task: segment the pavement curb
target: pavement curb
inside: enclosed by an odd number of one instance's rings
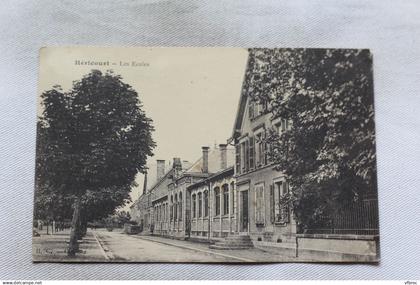
[[[239,257],[234,256],[213,251],[200,249],[183,245],[180,245],[168,242],[158,240],[150,239],[152,238],[147,238],[143,236],[134,236],[137,238],[149,241],[163,244],[180,248],[197,251],[215,255],[217,255],[229,258],[238,260],[244,262],[253,263],[257,262],[257,261]]]
[[[112,251],[111,253],[110,251],[106,246],[102,244],[99,238],[95,232],[93,230],[92,233],[97,243],[100,248],[103,255],[107,261],[111,261],[111,259],[113,259]],[[107,252],[109,252],[112,257],[108,256]]]

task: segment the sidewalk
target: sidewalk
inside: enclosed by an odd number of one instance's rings
[[[164,237],[147,235],[131,235],[133,237],[146,240],[164,244],[186,249],[189,249],[212,254],[219,255],[231,258],[238,262],[261,263],[266,263],[279,262],[281,259],[281,262],[292,262],[297,260],[293,257],[281,256],[278,253],[266,251],[257,248],[253,248],[244,250],[217,250],[209,248],[209,244],[205,243],[189,241],[173,239]]]
[[[107,260],[97,240],[91,231],[89,229],[84,239],[79,241],[79,246],[80,252],[74,257],[68,257],[67,252],[70,230],[66,230],[64,231],[57,232],[52,235],[47,235],[45,230],[40,232],[41,236],[39,237],[33,237],[32,253],[34,262],[106,262]]]

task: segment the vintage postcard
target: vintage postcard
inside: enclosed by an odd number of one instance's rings
[[[371,51],[363,49],[174,48],[46,47],[40,50],[35,190],[33,229],[33,262],[181,262],[220,263],[318,262],[379,262],[379,231],[372,59]]]

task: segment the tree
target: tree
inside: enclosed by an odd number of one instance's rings
[[[320,223],[323,216],[336,214],[344,204],[359,200],[366,195],[376,195],[376,165],[372,74],[372,61],[370,52],[366,50],[314,49],[251,49],[246,78],[245,87],[251,98],[266,107],[266,111],[272,113],[273,118],[282,117],[291,122],[291,129],[279,134],[272,130],[267,140],[271,147],[270,155],[276,169],[285,173],[293,190],[284,202],[292,203],[298,223],[305,228]]]
[[[153,155],[152,150],[155,144],[151,136],[153,130],[152,120],[148,118],[142,108],[143,107],[135,90],[129,85],[123,82],[121,76],[116,75],[111,71],[105,73],[94,69],[80,80],[73,82],[73,86],[70,91],[64,92],[60,86],[55,86],[41,95],[43,111],[40,122],[43,129],[42,134],[45,136],[42,140],[45,155],[42,168],[36,169],[41,179],[38,185],[49,185],[55,191],[63,195],[73,197],[72,229],[70,235],[69,256],[75,255],[79,245],[77,244],[79,225],[81,223],[82,199],[93,196],[101,197],[101,195],[107,196],[106,193],[119,194],[119,199],[102,199],[100,203],[93,203],[97,205],[103,203],[108,205],[110,210],[123,204],[132,186],[135,185],[135,176],[138,172],[144,172],[147,157]],[[85,208],[85,213],[91,213],[92,208]],[[108,204],[103,201],[113,200]],[[88,201],[86,205],[91,205]]]

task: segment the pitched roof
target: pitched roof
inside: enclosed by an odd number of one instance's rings
[[[237,110],[233,129],[232,136],[230,140],[235,138],[240,132],[242,126],[243,116],[245,112],[246,103],[248,94],[246,92],[246,72],[247,72],[250,61],[250,57],[248,55],[248,58],[245,70],[243,82]]]

